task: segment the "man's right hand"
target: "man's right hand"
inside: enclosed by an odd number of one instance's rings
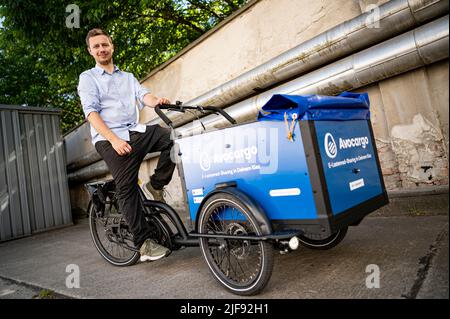
[[[132,150],[131,146],[124,140],[120,139],[121,138],[117,138],[113,140],[112,139],[111,144],[112,146],[118,154],[118,155],[123,156],[129,154]]]

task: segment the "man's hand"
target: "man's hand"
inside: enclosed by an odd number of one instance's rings
[[[166,98],[157,98],[157,100],[156,105],[169,104],[170,104],[170,100]]]
[[[122,156],[129,154],[132,150],[131,146],[124,140],[123,140],[119,138],[112,140],[111,143],[112,146],[119,155]]]
[[[131,152],[132,148],[127,142],[121,139],[106,125],[101,117],[98,113],[94,111],[89,114],[87,119],[90,123],[97,131],[101,135],[105,138],[110,142],[112,146],[119,155],[122,156],[126,155]]]
[[[152,94],[146,94],[143,99],[144,105],[152,107],[163,104],[170,104],[170,100],[166,98],[161,98],[156,96]]]

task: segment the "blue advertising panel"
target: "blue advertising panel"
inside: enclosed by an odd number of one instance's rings
[[[353,121],[315,121],[316,136],[319,147],[325,179],[332,211],[334,215],[344,212],[344,211],[383,193],[381,180],[374,151],[374,147],[370,132],[369,121],[365,120],[355,120]]]
[[[180,149],[191,219],[195,220],[200,204],[208,193],[214,190],[217,183],[233,181],[237,183],[237,187],[260,204],[270,219],[313,219],[317,217],[300,130],[297,123],[294,129],[294,135],[292,141],[287,138],[285,124],[280,121],[266,121],[246,124],[184,138],[177,140]]]

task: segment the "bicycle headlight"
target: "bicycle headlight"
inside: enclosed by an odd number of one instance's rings
[[[297,250],[299,246],[299,241],[298,237],[295,236],[293,237],[289,240],[289,248],[292,250]]]

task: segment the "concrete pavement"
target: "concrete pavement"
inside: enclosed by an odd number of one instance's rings
[[[345,239],[337,247],[327,251],[316,251],[301,247],[296,251],[286,255],[276,254],[273,275],[265,290],[259,296],[249,298],[302,298],[348,298],[353,299],[378,298],[449,298],[448,265],[448,195],[435,195],[431,200],[440,205],[404,206],[394,204],[369,216],[358,227],[351,227]],[[74,226],[0,244],[0,298],[31,298],[37,295],[45,298],[47,293],[52,292],[54,297],[91,298],[180,298],[184,299],[199,298],[205,299],[238,298],[223,289],[212,277],[198,247],[186,248],[175,252],[163,260],[121,268],[112,266],[102,259],[95,249],[90,237],[87,219],[81,219]],[[79,269],[79,287],[68,288],[67,283],[73,286],[74,269]],[[368,288],[366,282],[376,286],[378,282],[380,287]],[[379,271],[379,280],[372,276]]]

